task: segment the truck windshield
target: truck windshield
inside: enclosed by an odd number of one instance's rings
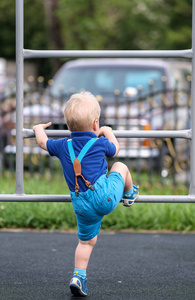
[[[148,91],[149,87],[149,81],[153,80],[154,83],[153,88],[155,91],[162,90],[163,84],[161,79],[164,74],[163,68],[147,67],[109,66],[83,66],[85,67],[62,68],[55,79],[50,91],[52,96],[57,97],[68,95],[72,92],[74,93],[83,90],[89,91],[95,95],[100,95],[104,96],[113,94],[115,90],[119,90],[122,94],[126,88],[131,87],[137,89],[138,86],[142,86],[142,91],[145,95]]]

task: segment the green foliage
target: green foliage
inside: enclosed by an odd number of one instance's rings
[[[46,24],[44,9],[43,1],[36,0],[32,2],[32,1],[28,0],[24,0],[24,48],[29,49],[39,50],[43,49],[44,50],[48,48],[49,39]]]
[[[24,47],[28,49],[48,49],[48,36],[46,27],[44,11],[43,2],[38,0],[34,0],[33,2],[29,0],[24,0]],[[1,0],[0,3],[1,18],[0,19],[0,38],[1,42],[0,57],[2,57],[14,59],[15,57],[15,1],[11,0]]]
[[[13,60],[15,53],[15,8],[14,1],[10,0],[5,0],[7,1],[0,1],[0,9],[1,13],[0,24],[1,31],[0,29],[0,39],[1,43],[0,52],[0,57],[12,58]]]
[[[120,0],[94,1],[78,0],[76,6],[74,1],[66,0],[59,0],[59,7],[57,11],[58,16],[61,21],[65,44],[68,49],[103,49],[107,50],[112,49],[141,49],[170,49],[191,48],[192,5],[191,0],[186,1],[184,0],[171,1],[165,0],[146,0],[142,1],[130,0],[132,1]]]
[[[74,213],[72,207],[71,203],[8,203],[10,202],[0,204],[0,228],[5,227],[10,228],[22,228],[51,229],[60,228],[66,229],[71,228],[75,228],[76,224],[76,218]],[[68,189],[65,183],[63,178],[60,176],[55,176],[52,179],[47,173],[43,179],[35,175],[32,177],[27,174],[24,179],[25,194],[68,194]],[[4,174],[0,181],[0,189],[1,193],[10,194],[14,193],[15,183],[15,177],[10,178],[10,174]],[[60,183],[63,182],[64,184]]]
[[[136,230],[161,230],[184,231],[189,231],[195,229],[195,222],[193,216],[195,209],[194,204],[164,204],[166,203],[158,204],[146,203],[144,204],[136,203],[129,209],[125,208],[121,205],[118,206],[116,210],[109,215],[104,217],[102,224],[102,229],[115,229],[113,230],[129,229],[130,228]]]

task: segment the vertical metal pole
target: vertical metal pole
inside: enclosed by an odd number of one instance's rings
[[[16,0],[16,179],[15,194],[24,194],[23,173],[23,137],[22,133],[23,125],[23,64],[24,66],[23,50],[23,0]]]
[[[192,51],[193,55],[192,60],[192,71],[191,90],[191,124],[192,132],[191,151],[191,158],[190,156],[191,161],[190,180],[190,195],[195,195],[195,81],[194,83],[195,77],[195,53],[194,55],[195,47],[195,39],[194,34],[195,36],[195,0],[193,0],[192,9]]]

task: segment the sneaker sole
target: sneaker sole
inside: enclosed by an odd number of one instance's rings
[[[139,192],[133,200],[129,199],[128,200],[132,202],[133,203],[129,205],[125,205],[123,204],[123,206],[129,207],[133,205],[136,199],[138,198],[139,194]],[[122,204],[124,199],[125,201],[126,199],[122,198],[122,199]]]
[[[83,296],[83,297],[88,295],[86,294],[85,293],[81,291],[79,287],[75,285],[70,285],[70,289],[72,294],[76,296]]]

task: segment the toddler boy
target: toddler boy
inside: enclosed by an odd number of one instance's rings
[[[133,185],[131,175],[126,165],[120,162],[115,162],[111,168],[109,176],[107,174],[107,164],[105,157],[110,158],[116,156],[119,151],[119,144],[113,133],[111,128],[106,126],[99,128],[100,107],[98,102],[94,96],[88,92],[81,93],[72,95],[65,107],[64,114],[67,125],[71,133],[71,139],[63,138],[56,140],[48,138],[44,130],[51,125],[51,122],[44,124],[40,124],[33,127],[37,141],[40,147],[49,152],[50,155],[58,157],[62,166],[65,179],[70,190],[71,199],[73,207],[77,220],[79,241],[75,253],[75,265],[74,274],[70,283],[70,288],[73,295],[78,296],[86,296],[88,292],[87,286],[86,271],[91,253],[96,242],[98,233],[99,233],[103,216],[112,212],[117,206],[121,199],[124,206],[131,206],[138,195],[138,187]]]

